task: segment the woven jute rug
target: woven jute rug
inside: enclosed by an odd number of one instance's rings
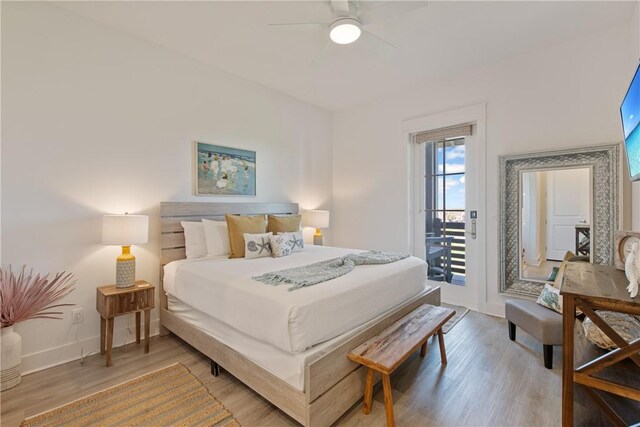
[[[172,365],[54,409],[24,420],[21,426],[177,426],[202,426],[233,427],[241,426],[233,416],[184,365],[179,363]]]
[[[444,307],[452,309],[456,311],[456,314],[448,321],[447,321],[443,327],[443,333],[445,334],[451,330],[469,311],[469,309],[465,307],[443,303],[441,305]]]

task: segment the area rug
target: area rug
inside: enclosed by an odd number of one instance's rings
[[[448,321],[447,321],[443,327],[443,333],[445,334],[451,330],[469,311],[469,309],[465,307],[454,305],[443,303],[441,303],[441,306],[455,310],[456,314]]]
[[[169,425],[230,427],[241,426],[233,416],[184,365],[178,363],[107,389],[41,414],[25,419],[21,426],[41,426],[45,425],[68,426],[171,426]]]

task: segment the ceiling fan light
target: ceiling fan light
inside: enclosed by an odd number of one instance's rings
[[[361,24],[357,19],[351,18],[341,18],[332,23],[330,27],[330,38],[334,43],[341,44],[349,44],[354,42],[361,36]]]

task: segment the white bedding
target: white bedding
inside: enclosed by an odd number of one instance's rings
[[[299,390],[304,392],[304,369],[305,365],[340,346],[344,342],[380,320],[380,318],[388,314],[388,312],[383,313],[370,321],[339,336],[324,342],[302,352],[292,353],[276,348],[263,341],[249,336],[202,312],[195,310],[190,306],[174,297],[168,296],[168,307],[170,311],[191,325],[203,331],[225,345],[233,349],[271,373]],[[424,291],[409,300],[416,299],[428,292],[433,287],[427,286]]]
[[[175,261],[165,266],[164,285],[165,292],[197,310],[203,312],[243,333],[290,353],[299,352],[351,330],[420,293],[425,287],[425,261],[412,257],[390,264],[357,266],[355,270],[341,277],[313,286],[289,292],[287,284],[274,287],[255,281],[251,277],[274,271],[300,266],[360,251],[349,249],[309,246],[303,250],[283,258],[231,259],[220,257]]]

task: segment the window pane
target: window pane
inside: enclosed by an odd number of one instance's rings
[[[445,141],[446,146],[444,156],[445,156],[446,170],[446,174],[457,173],[465,173],[465,150],[464,139],[457,139],[459,140]]]
[[[453,175],[446,175],[444,181],[446,192],[446,206],[447,210],[452,209],[452,210],[459,209],[465,210],[465,174],[455,174]]]
[[[436,204],[435,208],[439,210],[445,209],[444,208],[444,181],[445,177],[443,176],[436,176],[435,178],[437,186]]]
[[[443,212],[439,211],[433,211],[427,210],[425,217],[426,222],[425,225],[426,237],[438,237],[442,236],[443,232],[443,221],[444,217]]]

